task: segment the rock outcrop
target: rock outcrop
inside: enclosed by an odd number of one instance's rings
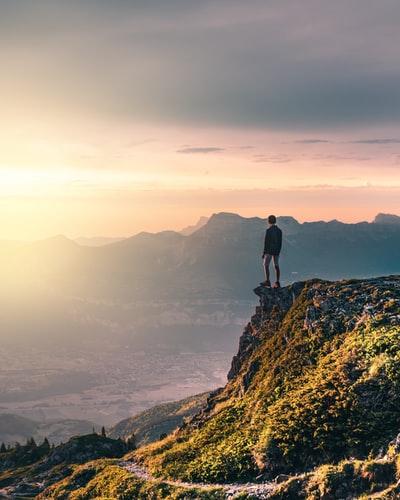
[[[228,380],[231,380],[238,376],[243,367],[250,358],[256,347],[259,346],[262,339],[262,335],[265,330],[270,331],[274,328],[278,327],[282,319],[292,306],[299,295],[305,286],[305,282],[298,282],[286,287],[275,289],[269,287],[261,286],[254,289],[254,293],[260,298],[260,305],[255,308],[255,313],[251,318],[248,324],[244,327],[243,332],[239,340],[239,346],[237,354],[233,357],[230,370],[227,376]],[[253,367],[253,371],[257,367]]]
[[[233,358],[227,380],[235,379],[243,369],[252,371],[251,367],[246,364],[254,351],[260,344],[265,335],[272,335],[280,325],[281,321],[293,305],[303,290],[307,288],[306,299],[309,303],[304,320],[304,328],[311,333],[321,329],[326,335],[330,332],[335,335],[352,330],[358,325],[372,319],[392,325],[400,324],[400,300],[398,294],[399,278],[395,276],[384,277],[361,280],[347,280],[340,282],[331,282],[319,280],[300,282],[278,289],[262,286],[255,288],[254,292],[259,298],[260,302],[249,322],[244,328],[240,338],[238,352]],[[249,372],[243,376],[249,378]]]

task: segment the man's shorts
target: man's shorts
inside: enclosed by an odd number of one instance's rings
[[[264,267],[268,267],[272,259],[274,267],[279,267],[279,255],[275,255],[267,254],[264,257]]]

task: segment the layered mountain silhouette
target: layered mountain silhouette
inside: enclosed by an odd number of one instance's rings
[[[72,293],[85,292],[100,297],[119,298],[198,297],[207,292],[207,297],[250,297],[252,286],[262,278],[261,254],[266,221],[260,218],[244,218],[234,214],[220,213],[214,215],[200,228],[186,236],[176,232],[168,231],[155,234],[142,233],[127,239],[99,247],[82,246],[62,236],[32,243],[0,242],[0,255],[6,280],[2,280],[3,292],[18,286],[47,286],[56,290]],[[400,230],[400,216],[379,214],[372,223],[345,224],[338,221],[299,223],[292,217],[278,217],[278,224],[285,234],[282,255],[282,280],[287,283],[299,279],[314,277],[334,279],[388,274],[399,270]]]
[[[176,232],[142,233],[127,239],[98,247],[82,246],[62,236],[31,243],[0,241],[0,259],[2,263],[2,279],[0,285],[1,312],[3,321],[4,340],[24,337],[27,342],[30,338],[50,340],[73,339],[92,334],[98,337],[117,333],[127,339],[133,336],[138,343],[157,343],[161,338],[170,345],[188,340],[188,326],[209,329],[204,334],[207,346],[216,341],[219,350],[227,340],[226,332],[214,335],[218,329],[242,323],[249,314],[254,285],[264,279],[261,258],[266,221],[259,217],[246,218],[230,213],[215,214],[206,222],[200,221],[200,227],[186,235]],[[284,239],[281,260],[282,284],[315,277],[332,280],[386,275],[400,272],[400,216],[379,213],[374,221],[346,224],[337,221],[298,223],[293,217],[278,216],[278,225],[283,229]],[[202,349],[196,342],[191,348]]]

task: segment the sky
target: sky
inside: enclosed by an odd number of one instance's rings
[[[0,239],[34,240],[62,233],[68,237],[97,236],[125,237],[144,231],[179,230],[217,212],[233,212],[245,217],[294,216],[299,222],[337,219],[348,223],[373,220],[378,213],[400,214],[400,2],[396,0],[245,0],[147,0],[0,0],[0,110]]]

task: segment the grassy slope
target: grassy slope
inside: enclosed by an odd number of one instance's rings
[[[161,404],[139,413],[128,419],[122,421],[115,425],[109,430],[108,435],[112,438],[116,439],[119,437],[124,439],[134,434],[136,439],[136,443],[138,447],[158,440],[162,434],[168,434],[171,432],[187,418],[198,412],[206,403],[207,398],[210,394],[209,392],[189,397],[179,401]]]
[[[309,283],[276,330],[264,332],[265,340],[253,355],[247,366],[258,364],[259,368],[246,392],[241,394],[242,377],[237,377],[217,398],[214,408],[202,420],[198,429],[187,426],[175,435],[161,442],[137,451],[138,458],[146,463],[153,474],[197,481],[213,481],[248,480],[263,474],[266,479],[280,473],[307,470],[319,464],[339,461],[349,457],[365,458],[370,454],[376,453],[396,435],[400,427],[400,326],[389,326],[387,318],[400,313],[400,298],[398,288],[351,281],[334,285]],[[304,328],[307,309],[314,301],[311,290],[316,287],[336,298],[336,306],[325,313],[314,332]],[[352,299],[356,303],[380,302],[380,315],[363,318],[347,332],[342,328],[354,318],[344,316],[340,311],[341,304],[351,304]],[[272,312],[269,322],[274,321]]]

